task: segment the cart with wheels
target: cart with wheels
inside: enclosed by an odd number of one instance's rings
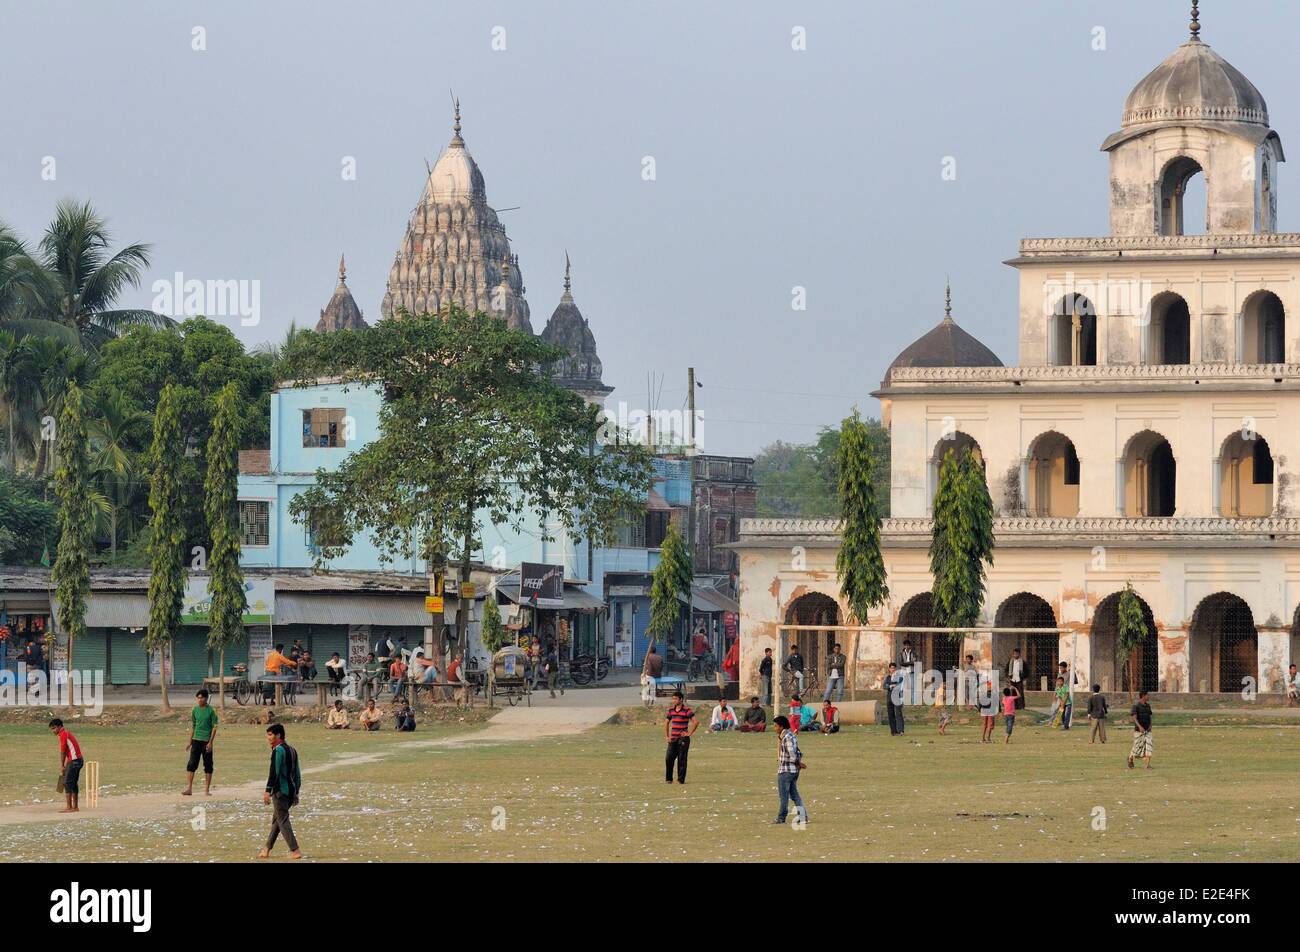
[[[509,645],[494,653],[488,675],[488,698],[490,706],[494,706],[495,698],[503,697],[511,707],[524,700],[531,707],[531,685],[526,675],[527,663],[527,653],[517,646]]]

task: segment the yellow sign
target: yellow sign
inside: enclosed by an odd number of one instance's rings
[[[427,612],[434,614],[442,614],[444,610],[444,598],[440,595],[429,595],[425,597],[425,608]]]
[[[460,585],[460,596],[467,599],[473,599],[476,595],[476,590],[474,584],[470,582],[462,582]]]

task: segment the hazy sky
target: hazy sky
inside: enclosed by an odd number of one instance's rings
[[[1106,233],[1107,160],[1097,147],[1118,125],[1126,92],[1188,36],[1185,0],[1045,0],[858,2],[380,2],[0,2],[0,66],[7,94],[0,144],[0,219],[34,239],[61,197],[88,199],[109,219],[117,240],[152,244],[154,270],[128,304],[149,307],[155,278],[260,281],[260,324],[227,321],[248,343],[281,338],[291,320],[313,325],[334,288],[339,252],[347,253],[350,285],[367,319],[376,320],[388,270],[426,172],[450,137],[449,87],[461,98],[465,140],[485,176],[489,202],[502,213],[526,282],[534,329],[540,331],[560,297],[565,248],[572,256],[575,299],[594,330],[614,403],[645,406],[648,374],[657,375],[661,407],[681,406],[687,366],[697,369],[705,451],[748,454],[775,440],[806,441],[857,405],[877,414],[871,393],[892,357],[941,318],[945,274],[952,277],[955,318],[1010,363],[1016,361],[1016,273],[1003,265],[1022,237]],[[1278,0],[1206,0],[1202,37],[1260,87],[1285,145],[1300,149],[1300,95],[1294,76],[1300,7]],[[1284,165],[1280,231],[1294,228]],[[807,310],[791,309],[793,287],[806,287]],[[956,181],[941,178],[945,156],[956,159]],[[643,157],[654,157],[656,180],[643,180]],[[806,50],[791,49],[794,28],[806,31]],[[343,179],[345,157],[355,158],[356,180]],[[192,49],[200,26],[207,49]],[[41,177],[53,156],[55,181]]]

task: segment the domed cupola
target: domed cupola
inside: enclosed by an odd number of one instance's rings
[[[1185,224],[1190,230],[1229,234],[1273,231],[1276,219],[1276,162],[1285,161],[1280,139],[1270,127],[1267,105],[1260,91],[1240,72],[1202,40],[1198,0],[1193,1],[1189,38],[1135,86],[1125,101],[1120,128],[1103,142],[1102,150],[1111,154],[1111,234],[1183,236]],[[1208,195],[1206,208],[1184,208],[1183,198],[1191,178],[1204,172]]]
[[[476,163],[466,147],[462,137],[459,105],[457,101],[454,113],[453,136],[448,145],[431,170],[428,182],[428,196],[433,202],[441,204],[452,204],[460,202],[486,202],[484,179]]]
[[[569,357],[556,362],[550,369],[557,383],[582,394],[598,404],[614,388],[604,385],[601,379],[603,368],[597,353],[595,340],[588,323],[575,304],[571,291],[570,263],[567,252],[563,295],[540,336],[547,343],[565,348],[569,353]]]
[[[920,367],[1002,367],[1002,362],[988,347],[957,325],[951,314],[951,289],[947,287],[945,299],[945,315],[941,322],[902,351],[890,365],[881,384],[888,388],[894,369]]]

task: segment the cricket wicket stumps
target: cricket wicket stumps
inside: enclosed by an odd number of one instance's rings
[[[89,808],[97,808],[99,796],[100,774],[100,765],[98,761],[88,761],[85,765],[85,805]]]

